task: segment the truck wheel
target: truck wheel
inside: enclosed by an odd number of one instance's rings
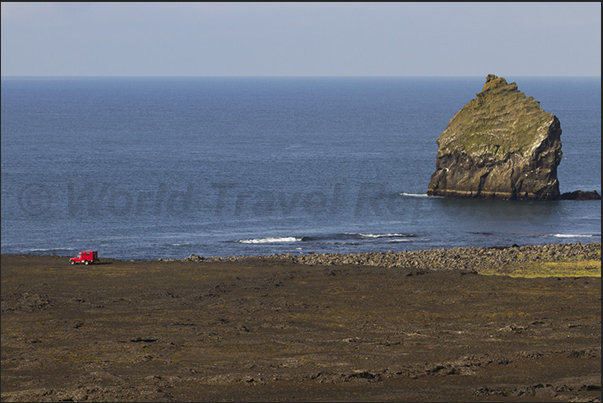
[[[89,264],[89,261],[85,261],[84,264],[87,265]]]
[[[75,261],[70,261],[70,262],[73,266],[75,263]]]

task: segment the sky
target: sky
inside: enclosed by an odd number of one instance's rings
[[[232,2],[166,3],[3,3],[1,7],[1,76],[484,76],[491,73],[504,76],[601,76],[601,2],[474,3],[339,2],[237,3]]]

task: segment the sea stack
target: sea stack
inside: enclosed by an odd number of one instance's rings
[[[428,187],[428,195],[437,196],[478,198],[554,200],[560,198],[559,183],[557,177],[557,168],[562,158],[560,121],[555,116],[542,110],[539,102],[519,91],[515,83],[508,84],[504,78],[489,74],[481,92],[455,115],[437,140],[438,147],[436,167]]]

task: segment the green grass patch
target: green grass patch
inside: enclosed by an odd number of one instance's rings
[[[601,277],[601,261],[595,260],[583,260],[579,261],[543,262],[536,262],[524,263],[510,266],[506,266],[499,269],[490,269],[478,270],[479,274],[488,275],[494,275],[514,277],[536,278],[539,277]]]

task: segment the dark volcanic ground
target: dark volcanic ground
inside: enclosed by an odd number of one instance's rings
[[[1,259],[2,298],[1,401],[421,401],[601,401],[601,278],[548,278],[532,279],[477,275],[474,270],[439,271],[346,265],[304,265],[283,261],[255,258],[233,262],[131,261],[105,260],[94,266],[70,266],[64,257],[3,255]]]

